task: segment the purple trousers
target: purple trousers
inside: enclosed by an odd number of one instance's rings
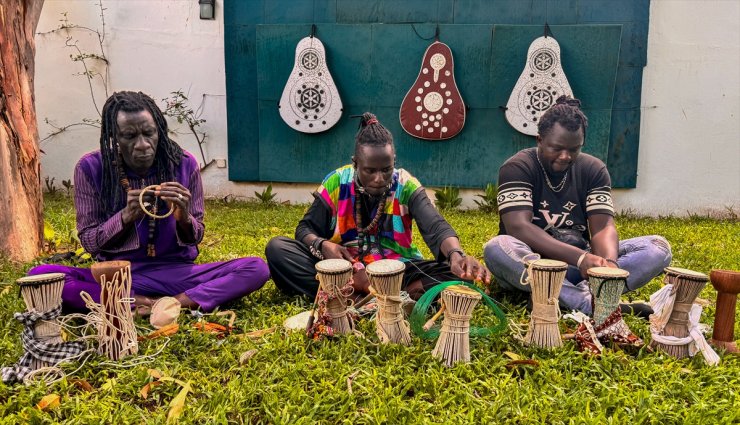
[[[258,257],[246,257],[223,262],[201,264],[158,262],[132,263],[132,295],[137,294],[154,297],[172,296],[184,293],[204,310],[208,312],[229,301],[240,298],[261,288],[271,276],[266,262]],[[80,295],[80,291],[85,291],[98,303],[100,295],[100,285],[94,280],[90,269],[58,265],[40,265],[30,270],[27,274],[32,275],[48,273],[65,273],[65,283],[62,294],[62,299],[65,310],[83,311],[88,310]]]

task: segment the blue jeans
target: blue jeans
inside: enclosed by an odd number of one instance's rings
[[[638,289],[657,276],[670,264],[672,257],[670,245],[666,239],[660,236],[653,235],[634,238],[620,241],[617,262],[620,268],[629,272],[625,292]],[[500,287],[506,290],[530,292],[530,286],[520,284],[525,268],[521,258],[533,253],[531,248],[523,242],[509,235],[499,235],[488,241],[484,246],[484,257],[487,266],[492,273]],[[575,266],[570,264],[559,297],[561,308],[565,310],[579,310],[588,315],[592,314],[592,299],[587,280],[582,279],[580,272]]]

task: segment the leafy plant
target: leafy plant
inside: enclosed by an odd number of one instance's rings
[[[200,108],[196,111],[190,106],[188,97],[184,94],[182,90],[172,91],[170,97],[162,99],[165,104],[165,108],[163,114],[174,119],[180,124],[185,124],[196,140],[200,151],[203,163],[201,170],[203,170],[216,160],[207,161],[203,146],[205,143],[207,134],[200,128],[207,120],[200,118],[202,111]],[[169,131],[176,133],[172,129]]]
[[[277,193],[273,193],[271,184],[267,184],[269,185],[261,192],[254,192],[257,199],[263,204],[271,204],[275,203],[274,199]]]
[[[435,196],[436,204],[439,209],[446,210],[456,209],[462,202],[462,199],[459,195],[459,188],[450,186],[446,186],[441,189],[435,190]]]
[[[492,183],[488,183],[483,194],[475,195],[482,200],[474,200],[474,201],[482,212],[494,213],[498,212],[498,185]]]
[[[72,194],[73,186],[71,178],[66,180],[62,180],[62,185],[64,186],[67,193],[67,196],[70,196]]]
[[[46,190],[46,192],[53,196],[56,195],[59,190],[54,183],[56,178],[47,176],[44,179]]]

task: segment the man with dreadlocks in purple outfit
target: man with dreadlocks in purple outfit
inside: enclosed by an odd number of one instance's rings
[[[128,260],[132,265],[132,285],[136,307],[145,312],[159,296],[174,296],[184,308],[210,310],[229,301],[237,299],[261,288],[269,278],[269,271],[264,261],[257,256],[207,264],[194,264],[204,233],[204,202],[199,165],[196,159],[168,137],[168,126],[162,112],[150,97],[140,92],[123,91],[112,94],[103,107],[100,150],[85,154],[77,164],[74,175],[77,228],[82,246],[99,261]],[[89,269],[55,265],[41,265],[31,270],[28,274],[65,273],[66,280],[62,295],[65,310],[85,310],[85,304],[80,294],[83,290],[99,303],[100,288]],[[174,213],[167,218],[155,220],[146,216],[139,204],[141,189],[151,185],[160,185],[155,194],[163,201],[160,211],[174,205]],[[154,203],[154,196],[147,192],[144,199]]]
[[[297,226],[294,239],[278,237],[269,241],[265,252],[274,282],[281,291],[290,295],[301,294],[314,297],[318,289],[315,265],[321,259],[345,259],[354,263],[353,286],[356,294],[368,293],[369,284],[364,265],[383,258],[402,260],[406,265],[402,287],[413,299],[418,299],[426,289],[443,281],[464,279],[490,282],[490,272],[475,259],[464,254],[456,233],[431,203],[419,181],[406,170],[395,168],[395,150],[391,133],[370,113],[364,113],[355,140],[355,147],[352,163],[330,172],[314,194],[315,200]],[[424,260],[411,239],[414,220],[425,242],[436,260]]]
[[[563,95],[538,121],[537,147],[522,150],[507,160],[499,169],[499,234],[484,245],[485,261],[500,286],[505,290],[530,292],[530,287],[520,282],[525,269],[524,258],[536,253],[545,258],[566,262],[569,266],[559,299],[562,307],[592,314],[592,302],[586,272],[593,267],[617,267],[629,271],[626,290],[633,291],[641,287],[663,271],[670,263],[672,255],[669,243],[662,236],[646,236],[619,241],[614,219],[610,177],[605,164],[597,158],[580,152],[585,143],[588,120],[579,107],[581,101]],[[622,311],[635,313],[643,317],[653,312],[647,304],[622,305]]]

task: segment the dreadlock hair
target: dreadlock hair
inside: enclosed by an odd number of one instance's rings
[[[177,143],[168,137],[168,127],[167,122],[162,112],[151,97],[141,92],[121,91],[113,94],[107,99],[103,107],[100,143],[100,147],[103,164],[102,193],[102,201],[105,209],[110,216],[125,206],[125,197],[119,178],[124,166],[120,158],[117,136],[118,127],[117,122],[118,113],[122,111],[127,113],[138,112],[146,110],[151,114],[156,124],[158,135],[158,142],[153,165],[157,171],[157,176],[160,182],[170,181],[174,179],[174,169],[180,162],[183,155],[183,150]]]
[[[557,99],[555,104],[547,111],[541,117],[538,124],[538,132],[540,137],[545,137],[557,122],[568,131],[575,132],[580,128],[582,128],[585,142],[588,120],[580,108],[581,104],[580,100],[566,95],[562,95]]]
[[[361,115],[361,120],[358,131],[355,137],[355,156],[358,155],[361,146],[374,146],[383,147],[390,144],[395,149],[392,135],[389,130],[379,123],[376,116],[368,111]]]

